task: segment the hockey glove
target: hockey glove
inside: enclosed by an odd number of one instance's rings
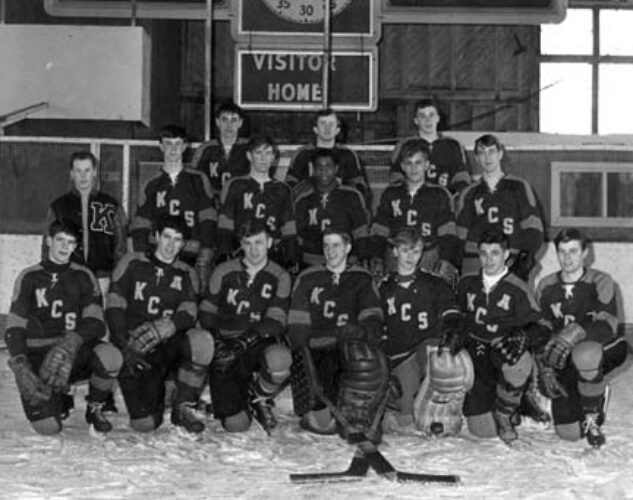
[[[230,371],[237,363],[240,358],[250,349],[259,343],[263,337],[257,332],[249,329],[237,338],[221,338],[215,341],[215,350],[212,362],[212,366],[215,371],[225,373]]]
[[[575,346],[584,340],[586,336],[586,332],[579,324],[574,322],[567,325],[552,337],[545,346],[543,359],[545,363],[557,369],[563,369],[571,352]]]
[[[145,354],[155,348],[158,344],[174,335],[176,331],[174,323],[168,318],[161,318],[156,320],[144,323],[139,326],[130,332],[130,336],[129,347],[138,353]]]
[[[151,365],[145,360],[143,354],[134,350],[130,345],[129,345],[124,348],[122,352],[124,359],[124,366],[123,373],[130,375],[134,375],[135,373],[151,369]]]
[[[450,314],[442,319],[441,328],[441,336],[438,348],[438,355],[441,355],[444,349],[448,350],[450,354],[454,356],[465,347],[468,335],[464,327],[464,320],[462,314]]]
[[[512,261],[509,266],[509,270],[518,277],[522,280],[526,282],[529,280],[529,275],[531,271],[534,267],[536,263],[533,255],[529,252],[521,250],[517,255],[513,257]]]
[[[47,385],[33,372],[30,364],[25,354],[21,354],[10,358],[8,364],[14,373],[15,378],[21,397],[30,405],[37,405],[45,402],[49,400],[52,393],[51,388]]]
[[[555,368],[545,363],[543,359],[537,356],[538,375],[539,389],[547,398],[554,399],[562,397],[568,397],[568,393],[558,379]]]
[[[521,329],[517,329],[497,339],[493,340],[491,352],[490,352],[492,361],[496,366],[500,366],[504,364],[515,365],[525,352],[527,347],[527,334]]]
[[[40,368],[40,378],[53,389],[61,391],[67,387],[77,352],[82,344],[83,340],[80,335],[72,331],[68,331],[61,340],[48,351]]]

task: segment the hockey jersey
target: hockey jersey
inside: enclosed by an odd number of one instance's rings
[[[62,265],[46,260],[23,271],[16,280],[11,304],[6,326],[5,340],[11,356],[25,354],[28,350],[49,347],[61,339],[65,331],[75,331],[87,342],[100,339],[105,335],[105,329],[100,288],[94,276],[90,270],[73,262]]]
[[[111,335],[112,342],[119,347],[123,347],[127,344],[129,331],[148,321],[169,316],[178,331],[184,331],[194,326],[197,316],[198,278],[193,268],[178,260],[169,265],[148,254],[130,253],[125,256],[115,268],[106,302],[106,319]]]
[[[606,343],[616,337],[618,324],[616,300],[616,288],[612,279],[608,274],[588,267],[577,282],[567,283],[562,281],[560,272],[553,273],[547,276],[540,281],[537,288],[537,299],[552,331],[557,332],[569,323],[576,322],[587,332],[586,340]]]
[[[220,140],[216,139],[201,143],[195,151],[191,164],[193,168],[207,175],[216,200],[218,200],[223,187],[231,178],[248,174],[250,169],[250,165],[246,154],[247,150],[248,140],[244,138],[238,138],[227,152]]]
[[[249,275],[241,259],[235,259],[221,264],[214,270],[206,293],[200,306],[200,323],[202,327],[221,336],[233,337],[251,329],[256,331],[264,337],[281,337],[286,326],[291,284],[290,275],[277,264],[269,260],[265,266],[253,276]]]

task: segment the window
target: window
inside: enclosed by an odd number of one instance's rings
[[[556,133],[595,134],[633,134],[633,93],[624,90],[633,87],[633,38],[630,33],[633,22],[633,10],[621,9],[594,8],[568,9],[566,19],[558,25],[545,25],[541,26],[540,101],[540,132]]]
[[[553,226],[570,226],[633,227],[633,163],[588,162],[552,162],[552,194],[551,205]]]

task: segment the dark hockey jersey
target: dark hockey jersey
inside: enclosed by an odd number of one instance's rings
[[[46,259],[40,263],[25,270],[16,278],[12,301],[6,324],[5,340],[11,356],[23,354],[32,349],[49,347],[57,342],[63,335],[65,331],[75,331],[86,341],[98,340],[105,335],[105,325],[103,315],[101,291],[95,278],[90,270],[75,263],[60,265]]]
[[[412,197],[405,182],[401,182],[396,185],[388,187],[383,193],[372,226],[372,235],[373,255],[382,258],[387,247],[388,238],[394,236],[401,228],[414,227],[421,231],[424,241],[425,250],[437,246],[439,251],[439,258],[450,262],[457,266],[459,262],[460,241],[457,236],[455,220],[451,196],[447,189],[440,186],[423,184]]]
[[[353,254],[364,260],[369,257],[369,215],[362,194],[354,188],[349,186],[340,185],[328,192],[324,193],[319,192],[311,181],[309,190],[300,195],[295,201],[295,211],[299,246],[302,252],[304,263],[311,265],[323,263],[323,250],[322,235],[326,228],[333,227],[347,232],[353,239]]]
[[[127,225],[125,213],[117,200],[105,193],[95,190],[91,192],[88,198],[86,218],[83,218],[81,196],[77,190],[73,189],[68,193],[58,198],[50,205],[47,216],[47,228],[53,220],[64,220],[69,221],[80,230],[80,236],[77,242],[77,246],[71,257],[72,261],[86,266],[94,272],[98,277],[110,275],[116,263],[127,251]],[[46,259],[48,255],[48,248],[45,235],[44,240],[42,258]],[[84,228],[84,219],[86,224]]]
[[[386,339],[385,352],[389,355],[397,355],[411,350],[427,339],[440,339],[440,322],[446,316],[460,314],[454,294],[444,280],[439,277],[419,270],[412,279],[404,279],[396,273],[389,275],[382,283],[379,290],[385,322]]]
[[[171,178],[162,168],[159,173],[146,184],[139,195],[138,208],[130,228],[135,252],[145,252],[149,250],[151,244],[155,244],[153,226],[162,214],[166,214],[183,217],[191,231],[191,235],[181,252],[181,258],[192,265],[201,249],[212,249],[216,247],[217,229],[217,215],[209,182],[206,176],[200,172],[190,169],[183,169],[172,182]]]
[[[247,151],[248,140],[244,138],[238,138],[237,140],[227,152],[219,139],[212,139],[199,145],[194,154],[191,164],[193,168],[204,173],[209,177],[211,186],[217,202],[219,198],[222,189],[231,178],[249,174],[250,166],[246,153]]]
[[[115,268],[106,302],[106,318],[113,344],[123,348],[127,343],[129,331],[148,321],[169,316],[178,331],[184,331],[194,326],[197,316],[198,278],[193,268],[178,260],[171,264],[162,263],[153,255],[130,253],[125,256]]]
[[[202,327],[221,336],[232,337],[251,329],[266,337],[280,337],[286,327],[291,283],[290,275],[277,264],[269,260],[265,267],[251,277],[240,259],[235,259],[219,265],[212,274],[208,289],[200,306],[200,323]]]
[[[552,331],[557,332],[569,323],[575,322],[582,326],[587,333],[586,340],[605,343],[611,340],[616,336],[618,323],[615,285],[612,279],[608,274],[588,267],[578,281],[571,283],[566,283],[562,281],[560,272],[553,273],[543,278],[539,283],[537,289],[537,299]]]
[[[464,148],[460,142],[453,138],[441,135],[432,143],[418,136],[412,136],[402,139],[396,146],[392,154],[392,161],[391,170],[392,178],[404,178],[398,159],[401,150],[404,143],[413,140],[419,141],[428,148],[430,164],[426,172],[426,178],[429,183],[439,185],[448,189],[453,193],[458,193],[471,182],[471,177]]]
[[[231,179],[225,187],[222,193],[220,215],[218,225],[218,232],[220,253],[231,253],[239,247],[238,235],[241,227],[252,219],[259,219],[266,222],[275,240],[281,243],[288,261],[297,261],[298,257],[296,235],[296,226],[291,189],[283,182],[271,179],[262,184],[249,175]]]
[[[324,266],[312,266],[301,273],[297,279],[292,294],[288,322],[288,334],[292,348],[297,349],[305,346],[309,339],[324,338],[337,338],[339,328],[349,324],[359,325],[371,336],[379,337],[382,328],[383,314],[377,288],[371,274],[361,267],[352,265],[339,274],[334,274]]]
[[[535,298],[525,282],[521,280],[512,273],[508,272],[501,279],[487,294],[484,290],[481,273],[475,274],[469,274],[460,279],[457,286],[457,298],[460,309],[465,316],[468,330],[471,337],[481,341],[488,342],[495,338],[503,336],[517,328],[533,323],[542,324],[542,315]]]

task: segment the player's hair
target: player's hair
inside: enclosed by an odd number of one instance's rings
[[[175,231],[181,234],[184,239],[189,239],[190,235],[190,230],[186,223],[185,219],[181,216],[177,216],[168,214],[164,214],[159,216],[154,226],[157,233],[160,234],[167,228],[173,229]]]
[[[252,237],[260,234],[264,232],[267,236],[272,237],[269,227],[263,219],[253,219],[255,218],[249,220],[241,226],[238,232],[239,240]]]
[[[391,244],[395,246],[395,247],[403,245],[404,246],[413,247],[419,243],[423,243],[423,238],[420,232],[416,228],[412,227],[405,227],[407,228],[402,228],[396,232],[396,234],[389,240]]]
[[[77,242],[81,241],[80,240],[80,229],[75,223],[68,219],[60,218],[62,219],[56,219],[51,222],[48,227],[48,234],[51,238],[60,233],[64,233],[74,237]]]
[[[90,160],[94,168],[98,167],[97,166],[97,158],[89,151],[76,151],[71,154],[69,162],[69,166],[72,171],[75,160],[76,161]]]
[[[554,240],[556,250],[561,243],[566,243],[572,241],[579,241],[581,245],[582,250],[586,249],[588,245],[588,239],[584,233],[579,230],[575,228],[565,228],[560,231],[556,236]]]
[[[505,250],[509,248],[509,243],[507,235],[501,230],[495,226],[490,226],[485,229],[481,235],[478,240],[478,248],[483,244],[498,244]]]
[[[334,115],[336,119],[339,126],[341,125],[341,121],[337,114],[333,109],[328,107],[328,108],[323,109],[318,111],[314,116],[313,121],[313,126],[316,126],[318,122],[319,118]]]
[[[324,241],[326,236],[331,235],[339,235],[345,244],[352,244],[352,238],[348,231],[343,230],[345,229],[338,228],[334,226],[330,226],[325,229],[322,237]]]
[[[222,114],[234,114],[238,115],[240,119],[244,118],[243,110],[238,105],[231,101],[223,103],[217,107],[215,114],[215,118],[220,118]]]
[[[495,135],[489,134],[485,134],[476,139],[474,146],[474,152],[477,153],[480,148],[487,148],[492,146],[496,146],[496,148],[500,151],[504,150],[503,145],[499,139]]]
[[[426,98],[419,100],[415,103],[413,109],[415,115],[418,111],[419,110],[429,107],[434,107],[437,112],[439,116],[440,112],[440,109],[438,101],[431,97],[430,98]]]
[[[188,139],[186,131],[183,127],[173,124],[169,124],[164,126],[159,130],[158,135],[158,141],[162,142],[163,139],[170,138],[181,138],[184,142],[188,142]]]
[[[278,151],[277,146],[274,140],[269,135],[260,133],[252,136],[249,140],[247,147],[247,151],[252,152],[261,147],[271,147],[277,156]]]
[[[314,166],[319,158],[331,158],[336,166],[338,163],[338,155],[336,151],[332,148],[316,148],[312,155],[312,163]]]
[[[425,142],[420,139],[415,138],[405,141],[400,150],[398,156],[398,164],[400,164],[407,159],[412,157],[418,153],[422,153],[423,157],[428,161],[430,153],[428,147]]]

